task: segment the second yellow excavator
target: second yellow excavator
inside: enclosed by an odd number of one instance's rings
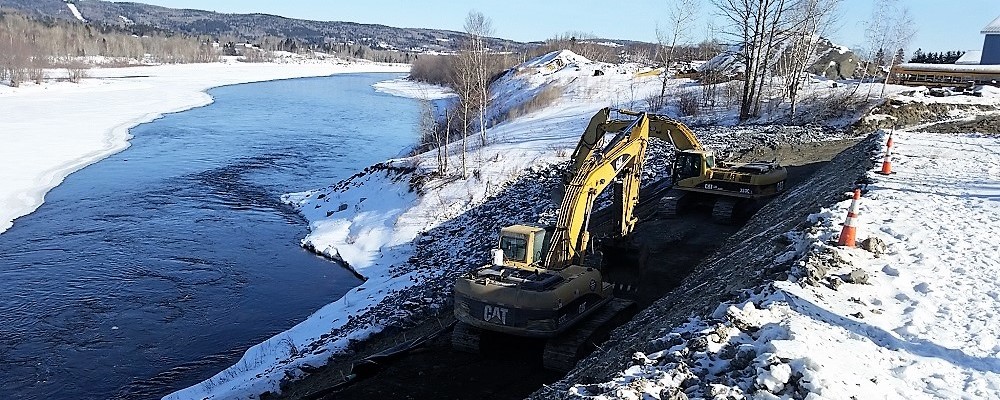
[[[661,199],[660,214],[670,217],[686,211],[698,204],[710,206],[714,218],[721,222],[731,222],[736,217],[743,216],[761,202],[784,192],[787,175],[786,169],[774,162],[758,161],[737,165],[724,165],[715,158],[714,153],[702,147],[692,131],[680,121],[659,114],[646,114],[649,121],[649,136],[671,143],[676,149],[670,175],[673,189]],[[606,132],[628,125],[632,120],[610,119],[611,109],[606,108],[598,112],[591,120],[571,157],[573,164],[568,174],[573,175],[590,156]],[[625,110],[615,110],[620,114],[638,117],[641,113]]]

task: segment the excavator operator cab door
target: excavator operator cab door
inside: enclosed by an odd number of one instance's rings
[[[704,168],[703,159],[703,155],[699,153],[687,152],[676,152],[674,161],[672,177],[674,182],[677,182],[689,178],[701,176]]]
[[[532,256],[528,263],[541,263],[548,249],[550,242],[552,230],[542,229],[533,233],[531,242]]]

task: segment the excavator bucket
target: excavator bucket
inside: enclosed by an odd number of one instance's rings
[[[602,240],[598,245],[601,255],[600,260],[601,268],[605,281],[615,285],[615,295],[625,297],[638,289],[643,277],[648,256],[648,248],[640,246],[628,240],[616,238]]]

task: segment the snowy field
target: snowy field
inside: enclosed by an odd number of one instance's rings
[[[596,385],[578,385],[570,391],[582,398],[613,399],[672,399],[682,393],[692,398],[822,398],[826,399],[923,398],[973,399],[1000,398],[1000,247],[995,240],[1000,230],[1000,146],[995,137],[971,134],[899,133],[894,134],[893,176],[870,174],[873,181],[860,201],[859,240],[875,236],[885,244],[872,246],[873,251],[833,247],[851,201],[847,200],[810,216],[815,225],[803,232],[789,232],[790,250],[784,257],[799,260],[791,278],[760,289],[741,304],[722,304],[710,320],[694,319],[660,339],[662,352],[633,355],[634,365],[613,381]]]
[[[0,85],[0,110],[4,111],[0,124],[0,199],[0,234],[10,228],[14,219],[32,212],[43,203],[45,194],[71,173],[128,147],[129,129],[164,115],[208,104],[213,100],[205,91],[213,87],[251,82],[356,72],[408,72],[408,66],[367,63],[349,63],[333,60],[324,62],[240,63],[230,60],[221,63],[149,66],[122,68],[100,68],[87,70],[89,77],[78,84],[56,81],[47,82],[40,85],[28,84],[15,88]],[[49,71],[51,77],[58,78],[64,71]]]

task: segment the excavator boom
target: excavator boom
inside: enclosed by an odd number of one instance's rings
[[[743,211],[755,208],[758,202],[775,196],[784,190],[784,181],[787,177],[787,171],[775,162],[758,161],[737,165],[725,165],[716,162],[714,154],[702,146],[692,131],[681,122],[665,115],[641,113],[635,111],[605,108],[592,117],[572,156],[572,165],[567,176],[574,176],[599,146],[606,133],[616,132],[632,124],[636,117],[642,116],[648,119],[648,136],[669,142],[676,148],[671,169],[671,182],[673,194],[666,195],[661,203],[661,215],[674,216],[682,209],[688,209],[691,204],[712,205],[712,215],[721,222],[732,222],[737,215],[748,215]],[[612,112],[629,118],[612,119]]]
[[[635,117],[645,114],[629,110],[604,108],[593,116],[571,156],[573,163],[569,172],[570,176],[576,173],[608,132],[617,132],[630,126],[636,120],[630,119],[611,119],[611,112],[615,111],[620,114]],[[648,120],[648,136],[669,142],[677,149],[681,151],[703,151],[703,148],[692,131],[683,123],[667,116],[656,114],[646,114]]]
[[[569,265],[583,256],[589,240],[587,232],[591,211],[597,196],[618,177],[622,180],[621,201],[621,214],[619,218],[619,235],[624,236],[631,232],[636,222],[633,216],[633,210],[638,198],[641,174],[649,135],[649,119],[643,114],[628,125],[622,126],[611,141],[601,149],[592,148],[585,152],[588,156],[582,162],[573,179],[568,185],[560,208],[560,212],[545,264],[546,268],[557,269]],[[600,128],[601,136],[609,130]]]

